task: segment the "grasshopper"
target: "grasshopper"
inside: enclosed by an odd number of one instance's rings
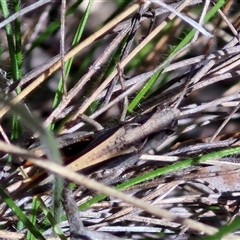
[[[91,150],[89,151],[95,143],[93,142],[84,152],[84,154],[71,163],[66,166],[74,171],[78,171],[91,166],[105,161],[110,159],[137,151],[136,147],[134,145],[140,141],[145,139],[150,135],[159,133],[161,130],[165,130],[177,118],[179,114],[179,110],[169,109],[163,110],[158,110],[144,123],[140,123],[128,124],[123,126],[119,128],[104,141],[103,141]]]
[[[176,109],[158,109],[143,116],[140,120],[135,119],[130,122],[114,128],[95,133],[91,132],[78,134],[77,132],[72,134],[66,134],[57,138],[57,142],[60,146],[62,153],[64,159],[65,156],[66,167],[74,171],[84,171],[99,164],[107,163],[111,160],[117,164],[112,172],[117,172],[117,176],[114,174],[114,179],[121,174],[127,168],[134,165],[139,159],[138,154],[144,152],[150,148],[152,148],[152,144],[146,143],[143,148],[143,142],[146,138],[154,136],[161,140],[163,138],[167,135],[164,131],[171,128],[173,122],[175,122],[180,114],[180,111]],[[44,153],[43,149],[39,148],[31,149],[38,155],[43,155]],[[21,192],[25,191],[29,183],[21,188]],[[81,149],[79,151],[80,145],[86,145]],[[78,152],[73,154],[77,148]],[[41,174],[41,181],[43,177]]]

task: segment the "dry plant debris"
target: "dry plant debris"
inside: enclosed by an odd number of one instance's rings
[[[239,196],[240,192],[239,137],[239,77],[240,43],[238,7],[238,1],[211,0],[173,1],[147,0],[137,2],[125,1],[28,1],[11,1],[0,0],[1,12],[0,34],[1,38],[1,88],[0,195],[0,239],[110,239],[239,239]]]

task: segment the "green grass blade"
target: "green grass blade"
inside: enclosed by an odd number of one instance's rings
[[[3,200],[14,213],[19,219],[27,228],[35,238],[36,239],[43,240],[45,239],[39,231],[36,226],[33,225],[29,220],[25,213],[22,212],[22,211],[15,203],[7,193],[3,190],[1,186],[0,187],[0,195]]]
[[[240,223],[240,218],[238,215],[234,220],[234,221],[227,225],[221,227],[217,233],[211,236],[209,236],[202,239],[204,240],[208,240],[223,239],[223,237],[230,233],[234,232],[239,229]]]
[[[17,77],[18,70],[18,66],[17,62],[15,46],[14,39],[14,35],[13,30],[11,24],[7,24],[5,27],[8,44],[9,49],[9,53],[11,62],[13,79],[15,80],[19,79]],[[2,0],[0,1],[1,5],[2,13],[4,18],[7,19],[10,14],[9,7],[8,9],[8,4],[6,0]]]
[[[62,240],[66,240],[66,238],[61,229],[58,225],[50,210],[46,207],[45,203],[43,202],[41,198],[38,198],[38,202],[39,200],[40,207],[42,211],[46,217],[47,218],[43,221],[46,221],[46,219],[49,221],[54,230],[54,231],[58,237]]]
[[[204,23],[207,23],[217,12],[220,8],[224,6],[226,1],[224,0],[219,0],[209,11],[206,15],[204,19]],[[177,52],[178,51],[190,42],[194,36],[194,35],[196,32],[196,30],[194,29],[192,29],[180,43],[179,45],[172,50],[171,55]]]
[[[72,42],[72,46],[78,43],[80,40],[82,36],[82,34],[85,28],[93,3],[93,1],[89,1],[88,5],[80,22],[77,30],[73,40]],[[53,104],[53,108],[54,108],[58,105],[62,98],[63,92],[63,83],[62,78],[60,78],[57,91],[54,98]],[[68,60],[65,65],[66,73],[66,78],[68,77],[72,64],[74,58],[72,58]]]
[[[131,112],[134,110],[134,109],[144,97],[148,92],[149,90],[159,77],[161,74],[162,70],[159,70],[159,71],[155,73],[145,86],[141,89],[137,95],[132,101],[129,105],[128,107],[128,111]]]
[[[23,60],[22,53],[21,32],[21,23],[19,18],[18,18],[11,24],[7,24],[5,28],[7,37],[9,52],[11,63],[11,68],[12,76],[14,81],[19,80],[22,76],[22,58]],[[20,137],[22,132],[22,129],[17,116],[13,114],[12,120],[12,124],[11,139],[16,139]],[[5,19],[9,17],[10,13],[7,2],[3,0],[1,0],[1,2],[2,12]],[[21,9],[19,0],[14,0],[13,3],[14,12],[18,12]],[[12,26],[12,25],[14,25],[14,32]],[[19,88],[17,92],[19,93]]]
[[[157,169],[148,173],[141,175],[130,180],[117,186],[116,189],[117,189],[121,190],[143,182],[146,181],[151,180],[162,175],[172,173],[179,170],[208,161],[208,160],[219,159],[219,158],[235,154],[239,154],[240,152],[240,147],[236,147],[232,148],[226,149],[206,154],[199,157],[194,158],[190,158],[159,169]],[[98,195],[90,200],[84,204],[80,206],[79,210],[83,210],[85,209],[94,203],[98,202],[106,197],[105,195]]]
[[[39,202],[38,202],[36,197],[34,197],[32,201],[32,207],[31,212],[29,218],[30,222],[35,226],[36,226],[37,218],[37,213],[39,205]],[[33,240],[35,239],[33,234],[28,230],[26,239]]]
[[[22,76],[22,59],[23,61],[22,51],[21,28],[21,22],[20,18],[17,18],[14,22],[14,29],[15,47],[15,52],[16,58],[17,72],[14,74],[16,75],[15,80],[19,80]],[[17,12],[21,10],[21,6],[19,5],[22,3],[18,0],[14,0],[14,12]]]
[[[134,111],[133,110],[139,103],[144,97],[145,95],[149,90],[155,82],[157,79],[155,74],[145,85],[135,97],[129,105],[128,110],[130,112]],[[196,31],[197,30],[193,29],[187,35],[177,46],[173,48],[169,56],[170,57],[174,54],[178,52],[180,50],[191,41]],[[204,21],[205,23],[209,21],[217,12],[223,5],[224,7],[225,1],[223,0],[219,0],[209,11],[206,15],[204,19]],[[169,62],[166,60],[168,63],[168,64],[166,64],[158,71],[160,72],[171,62]]]

